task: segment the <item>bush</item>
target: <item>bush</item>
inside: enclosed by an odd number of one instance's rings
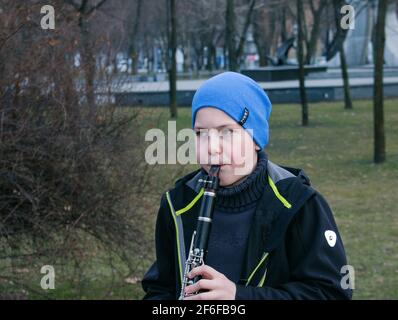
[[[16,298],[26,296],[33,291],[42,296],[42,291],[35,289],[40,281],[30,275],[33,268],[40,278],[39,269],[44,264],[59,265],[71,270],[70,286],[77,286],[82,283],[83,268],[88,260],[102,258],[107,260],[107,264],[112,270],[118,267],[126,276],[134,272],[145,249],[143,220],[138,199],[145,192],[146,168],[142,158],[144,154],[137,132],[137,112],[119,113],[112,104],[101,106],[87,102],[86,83],[82,80],[85,70],[74,68],[74,55],[81,49],[76,19],[66,6],[62,16],[57,20],[58,32],[49,35],[32,23],[39,20],[18,2],[4,6],[5,11],[1,11],[0,68],[0,174],[0,291],[9,294],[16,292]],[[91,49],[96,50],[98,42],[94,43]]]

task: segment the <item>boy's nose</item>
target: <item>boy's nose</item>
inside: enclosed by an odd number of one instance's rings
[[[210,132],[209,134],[208,149],[209,155],[212,155],[221,154],[222,150],[221,142],[218,133]]]

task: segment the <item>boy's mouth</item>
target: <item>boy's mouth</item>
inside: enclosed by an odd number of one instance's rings
[[[219,169],[220,175],[223,171],[224,173],[227,166],[227,164],[216,164],[216,165],[220,167]],[[207,165],[206,171],[208,172],[211,169],[209,168],[215,164],[208,164],[210,165]]]
[[[209,164],[206,166],[210,167],[216,165],[214,166],[219,166],[221,168],[227,165],[228,164]]]

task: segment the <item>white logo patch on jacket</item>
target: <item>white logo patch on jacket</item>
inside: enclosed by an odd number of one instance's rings
[[[324,234],[327,241],[330,247],[334,247],[336,243],[337,237],[335,232],[331,230],[326,230]]]

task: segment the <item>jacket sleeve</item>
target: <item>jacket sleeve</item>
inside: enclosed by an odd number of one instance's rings
[[[163,195],[161,201],[160,208],[157,216],[155,233],[156,255],[156,260],[145,274],[142,283],[142,287],[145,292],[144,300],[176,300],[175,257],[174,242],[172,236],[174,233],[169,209],[165,195]]]
[[[341,278],[346,274],[340,273],[343,266],[347,264],[344,248],[330,207],[322,196],[316,192],[314,196],[309,199],[298,213],[291,223],[286,234],[285,243],[290,272],[289,281],[276,287],[257,287],[237,285],[236,299],[250,300],[259,299],[312,299],[316,300],[333,299],[352,299],[352,290],[345,285]]]

